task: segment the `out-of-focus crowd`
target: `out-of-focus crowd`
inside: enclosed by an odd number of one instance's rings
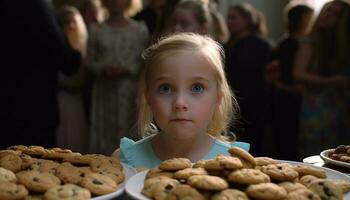
[[[205,35],[209,35],[223,46],[225,70],[232,89],[236,95],[240,108],[240,118],[233,122],[231,130],[239,140],[251,143],[251,153],[257,156],[269,154],[275,158],[290,160],[296,160],[342,144],[350,142],[350,4],[342,0],[334,0],[326,3],[317,16],[312,8],[304,4],[289,3],[284,9],[285,32],[274,46],[268,39],[264,14],[247,3],[229,6],[227,15],[219,12],[216,0],[151,0],[143,9],[140,0],[86,0],[77,7],[66,5],[55,9],[44,0],[21,1],[3,0],[0,4],[0,20],[2,27],[0,38],[2,61],[0,124],[0,148],[16,144],[33,145],[41,145],[47,147],[57,146],[81,152],[110,154],[118,147],[120,139],[125,136],[137,139],[135,124],[137,118],[138,88],[144,87],[137,82],[143,66],[141,54],[145,48],[163,36],[179,32],[192,32]]]

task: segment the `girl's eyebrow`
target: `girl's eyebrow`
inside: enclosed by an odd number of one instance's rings
[[[192,77],[193,80],[197,80],[206,82],[210,82],[210,80],[204,77],[200,76],[196,76]]]

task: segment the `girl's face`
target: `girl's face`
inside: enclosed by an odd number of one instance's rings
[[[205,61],[201,53],[191,53],[187,51],[172,56],[165,59],[150,71],[151,76],[147,80],[147,86],[146,97],[147,101],[150,106],[153,113],[154,119],[162,131],[169,139],[184,140],[201,136],[207,132],[208,126],[212,119],[214,111],[217,109],[219,100],[218,89],[212,67]]]
[[[327,5],[325,6],[327,6],[324,10],[324,11],[320,13],[318,21],[318,24],[321,29],[330,29],[335,27],[340,16],[341,12],[341,5],[337,3],[331,3]]]
[[[248,29],[248,20],[241,15],[236,9],[230,9],[227,16],[227,22],[228,28],[231,34],[235,35],[245,31]]]
[[[205,25],[201,25],[195,18],[195,17],[193,13],[190,9],[180,8],[182,7],[177,7],[174,12],[171,26],[171,31],[174,32],[192,32],[201,34],[205,34]]]

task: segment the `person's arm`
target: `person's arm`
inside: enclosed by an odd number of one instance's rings
[[[293,69],[293,73],[295,80],[305,84],[317,86],[324,86],[343,87],[346,83],[347,81],[345,77],[341,75],[336,75],[329,77],[320,76],[320,75],[313,73],[307,71],[307,66],[311,63],[312,51],[310,43],[302,43],[299,48],[297,52],[295,61]]]

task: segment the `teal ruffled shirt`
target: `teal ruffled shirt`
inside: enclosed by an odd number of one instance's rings
[[[124,163],[134,167],[138,167],[153,168],[157,166],[161,163],[161,160],[157,157],[153,151],[151,144],[151,140],[153,136],[150,136],[136,142],[130,139],[125,137],[121,139],[119,157],[120,161]],[[250,146],[248,143],[241,142],[225,143],[219,140],[215,139],[211,149],[206,156],[201,159],[210,159],[214,157],[219,154],[229,155],[228,149],[233,146],[239,147],[247,151],[249,150]]]

